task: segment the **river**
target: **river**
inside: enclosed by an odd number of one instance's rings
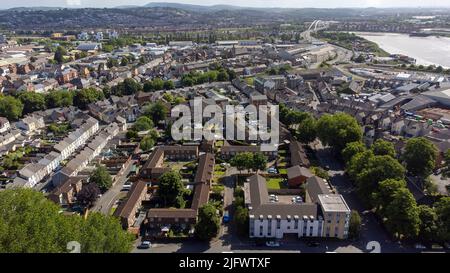
[[[442,66],[448,68],[450,67],[450,38],[446,37],[438,37],[434,36],[422,37],[411,37],[407,34],[387,33],[378,33],[356,32],[354,33],[368,40],[376,43],[384,50],[392,54],[403,54],[416,59],[417,64],[428,65],[433,64]]]

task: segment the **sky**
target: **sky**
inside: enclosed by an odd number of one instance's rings
[[[112,7],[126,5],[143,5],[152,2],[171,2],[191,4],[208,5],[222,4],[255,7],[273,7],[296,8],[312,7],[319,8],[354,7],[445,7],[450,7],[450,0],[244,0],[246,1],[238,0],[161,0],[157,1],[147,0],[38,0],[17,0],[13,1],[7,0],[0,0],[1,4],[1,8],[24,7],[42,6],[57,7]]]

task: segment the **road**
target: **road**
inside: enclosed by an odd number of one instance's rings
[[[109,215],[112,207],[117,200],[126,181],[127,181],[127,177],[130,172],[132,167],[135,162],[134,160],[131,160],[121,175],[117,178],[117,182],[105,193],[98,199],[95,205],[91,211],[97,212],[101,212],[101,213]]]

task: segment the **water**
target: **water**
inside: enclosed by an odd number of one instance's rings
[[[407,34],[387,33],[372,33],[356,32],[356,34],[368,40],[376,43],[384,50],[392,54],[403,54],[416,59],[417,64],[428,65],[434,64],[438,66],[440,65],[447,68],[450,68],[450,38],[444,37],[429,36],[427,37],[411,37]]]

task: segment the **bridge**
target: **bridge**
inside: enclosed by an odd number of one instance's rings
[[[318,20],[316,20],[312,22],[308,29],[301,34],[301,37],[305,40],[309,42],[312,42],[313,40],[310,34],[318,31],[323,30],[329,27],[329,22]]]

